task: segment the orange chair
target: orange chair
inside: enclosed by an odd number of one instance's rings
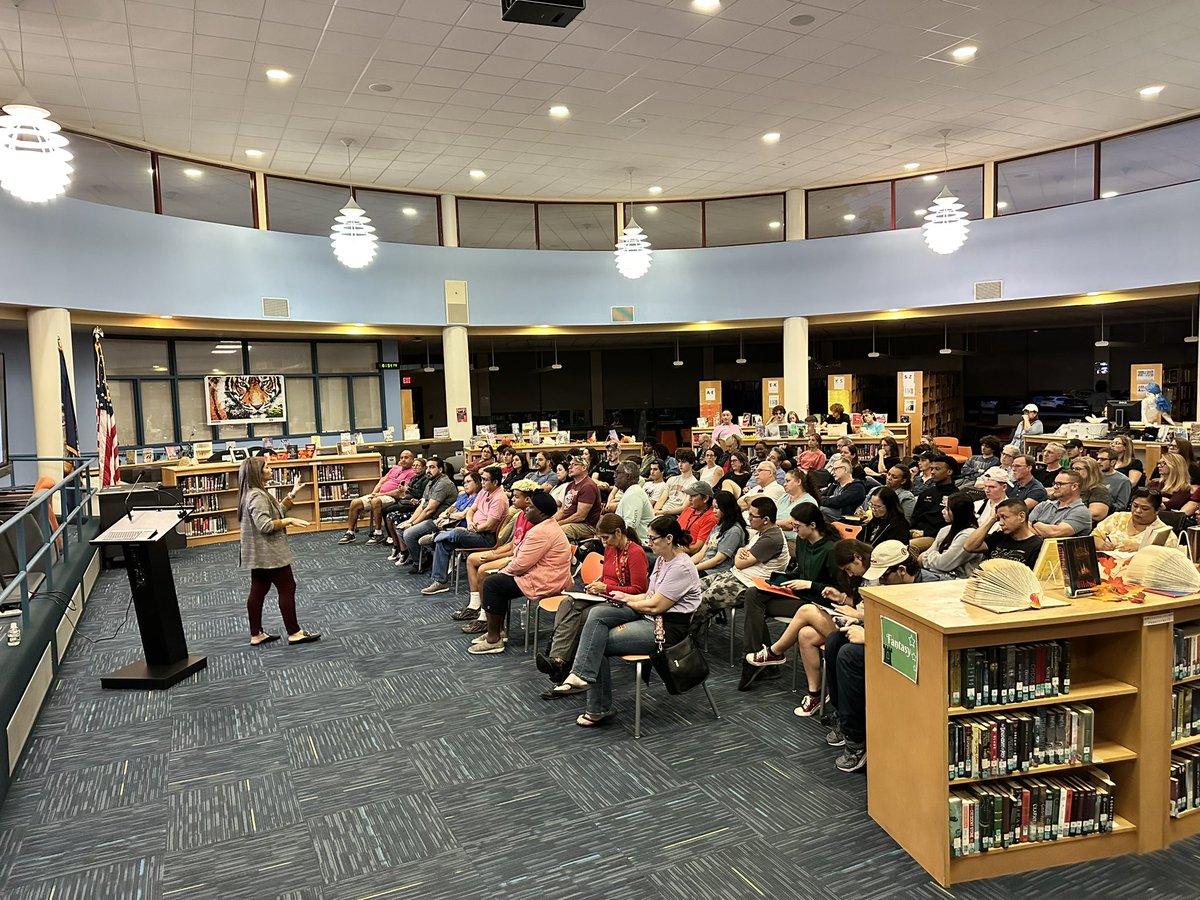
[[[833,526],[842,539],[851,539],[856,538],[862,532],[862,525],[853,525],[834,521]]]
[[[960,463],[967,461],[971,455],[969,446],[965,448],[961,446],[956,438],[948,437],[933,437],[933,445],[943,452]]]
[[[583,585],[585,586],[598,580],[601,576],[603,568],[603,559],[602,555],[596,552],[591,552],[585,558],[581,568],[580,575]]]

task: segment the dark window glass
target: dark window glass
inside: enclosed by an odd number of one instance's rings
[[[632,204],[627,207],[627,216],[631,215],[642,229],[653,250],[702,247],[702,221],[701,202],[673,202]]]
[[[1100,149],[1100,195],[1104,197],[1191,181],[1200,180],[1200,118],[1186,121],[1102,142]]]
[[[175,346],[177,373],[183,375],[227,374],[238,374],[243,373],[241,341],[176,341]]]
[[[516,249],[536,249],[534,203],[458,199],[459,242],[461,247]]]
[[[785,239],[784,228],[784,195],[777,194],[768,196],[705,201],[705,223],[706,245],[710,247],[781,241]]]
[[[1089,144],[1081,147],[1070,148],[1021,159],[998,163],[996,169],[996,197],[997,213],[1001,215],[1059,206],[1094,199],[1094,145]]]
[[[321,184],[266,176],[268,223],[270,230],[275,231],[328,236],[340,210],[351,197],[348,187]]]
[[[947,186],[958,198],[969,218],[973,220],[983,218],[983,171],[981,167],[962,170],[953,170],[946,173],[934,173],[895,181],[895,224],[896,228],[918,227],[924,224],[924,218],[935,197]]]
[[[381,241],[412,244],[439,245],[438,197],[358,189],[355,196],[376,228],[376,233]]]
[[[807,192],[807,237],[816,238],[874,232],[891,229],[891,182],[876,183],[823,189]]]
[[[611,204],[561,204],[539,203],[538,210],[540,248],[544,250],[613,250],[615,246],[615,206]]]
[[[159,170],[164,214],[211,222],[250,227],[254,225],[252,178],[251,173],[159,156]]]
[[[69,143],[68,150],[73,156],[71,164],[75,172],[65,194],[73,198],[147,212],[154,212],[153,174],[150,153],[82,135],[68,134]]]

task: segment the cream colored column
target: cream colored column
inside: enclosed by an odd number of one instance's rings
[[[459,242],[456,197],[452,195],[441,195],[439,199],[441,215],[442,241],[444,247],[459,247]]]
[[[49,309],[32,309],[27,312],[27,328],[30,356],[30,371],[34,416],[35,453],[41,457],[62,457],[64,453],[64,435],[62,418],[60,369],[58,347],[60,341],[66,358],[73,400],[74,396],[74,380],[70,314],[68,310],[53,308]],[[64,476],[62,462],[40,462],[38,466],[38,475],[52,478],[56,482]],[[82,416],[76,403],[76,417],[79,428],[94,427],[94,417]]]
[[[809,321],[803,317],[789,317],[783,321],[783,354],[784,404],[789,412],[794,411],[799,413],[802,419],[809,414]]]
[[[785,193],[786,228],[785,239],[789,241],[805,239],[805,191],[801,189],[794,189]],[[785,396],[787,392],[787,387],[785,383]]]
[[[996,196],[996,165],[994,161],[990,161],[983,164],[983,215],[984,219],[994,217]]]
[[[469,346],[467,328],[459,325],[445,327],[443,331],[443,353],[447,419],[451,439],[468,442],[473,430],[472,421]],[[465,410],[465,422],[459,422],[459,409]]]

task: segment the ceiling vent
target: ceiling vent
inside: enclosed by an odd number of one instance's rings
[[[469,310],[466,281],[456,281],[446,280],[445,285],[445,320],[447,325],[469,325]]]
[[[1002,293],[1003,283],[999,280],[990,281],[976,282],[974,285],[974,299],[977,301],[983,301],[998,300],[1002,298]]]
[[[262,314],[263,318],[280,319],[290,318],[290,304],[288,298],[262,297]]]

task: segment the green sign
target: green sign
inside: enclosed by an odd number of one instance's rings
[[[881,617],[882,649],[882,660],[884,665],[893,669],[914,683],[917,683],[918,665],[918,637],[915,631],[885,617]]]

